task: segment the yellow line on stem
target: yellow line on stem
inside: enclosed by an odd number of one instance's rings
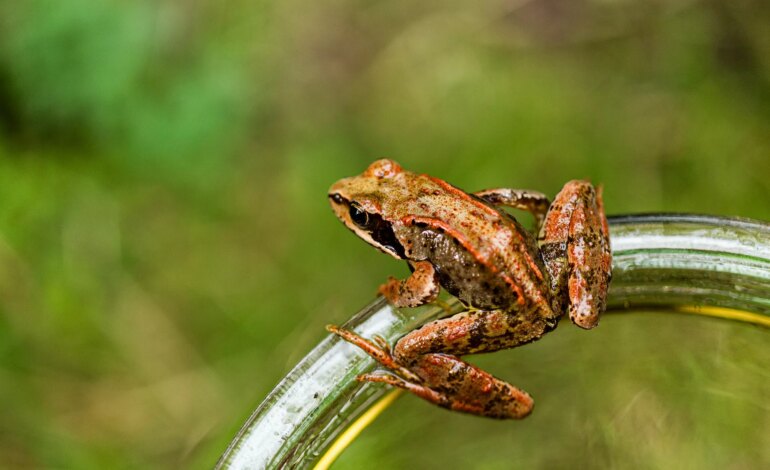
[[[389,393],[366,411],[344,431],[340,435],[316,464],[313,470],[327,470],[331,465],[339,456],[357,437],[366,427],[372,423],[375,419],[401,395],[402,390],[396,389]]]
[[[714,317],[751,323],[767,327],[770,327],[770,317],[765,315],[726,308],[709,306],[681,306],[673,309],[678,312]]]

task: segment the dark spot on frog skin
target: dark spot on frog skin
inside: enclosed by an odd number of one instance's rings
[[[476,348],[485,340],[486,336],[486,332],[481,323],[477,323],[470,329],[469,334],[469,338],[468,343],[471,348]]]
[[[437,348],[435,347],[441,348],[444,344],[444,340],[446,336],[446,328],[442,328],[438,330],[436,335],[431,342],[433,348]]]
[[[567,248],[567,242],[559,242],[557,243],[546,243],[540,246],[540,250],[542,258],[546,261],[556,259],[561,259],[566,252]]]
[[[449,372],[447,376],[447,382],[452,386],[457,382],[461,382],[464,378],[464,369],[457,367],[453,367]]]
[[[547,320],[545,325],[544,334],[551,331],[555,330],[558,325],[560,319],[556,318],[552,318]]]

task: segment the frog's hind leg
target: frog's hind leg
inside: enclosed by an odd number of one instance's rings
[[[474,353],[487,352],[514,347],[534,340],[554,326],[538,309],[530,308],[528,312],[472,311],[460,313],[448,318],[437,320],[411,332],[398,341],[392,353],[381,344],[377,345],[350,332],[333,327],[328,329],[350,342],[359,346],[396,375],[368,374],[360,376],[359,380],[383,382],[408,390],[422,398],[443,407],[487,417],[500,418],[522,418],[528,415],[533,407],[533,400],[527,393],[462,360],[457,356]]]
[[[434,321],[406,335],[395,346],[393,355],[397,362],[406,366],[422,380],[422,384],[440,394],[445,401],[436,403],[451,409],[494,418],[524,418],[532,411],[534,403],[529,394],[457,357],[469,354],[489,352],[511,348],[536,340],[555,326],[555,320],[549,320],[549,315],[538,306],[529,306],[526,311],[508,312],[500,310],[463,312],[451,317]]]
[[[591,184],[585,181],[574,180],[567,183],[555,199],[548,212],[538,240],[543,259],[551,280],[552,297],[554,301],[553,309],[561,312],[568,310],[571,321],[584,329],[594,328],[598,323],[599,317],[606,307],[606,297],[611,274],[611,256],[607,221],[604,212],[600,189],[596,191]]]

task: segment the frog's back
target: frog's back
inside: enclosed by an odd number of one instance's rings
[[[441,284],[446,290],[471,306],[482,309],[505,308],[525,304],[527,300],[547,304],[543,278],[544,270],[537,251],[534,236],[528,232],[510,215],[491,206],[478,198],[435,178],[419,174],[421,191],[404,203],[400,221],[404,244],[412,252],[410,259],[428,259],[435,266]]]

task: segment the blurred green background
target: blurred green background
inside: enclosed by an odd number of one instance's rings
[[[325,335],[324,324],[343,321],[370,300],[388,274],[405,275],[406,268],[355,239],[332,217],[324,192],[335,179],[359,173],[373,160],[387,155],[411,170],[433,174],[469,190],[500,186],[535,188],[553,195],[567,179],[587,178],[604,185],[608,213],[679,211],[770,219],[770,5],[767,1],[528,0],[474,2],[248,1],[0,0],[0,468],[206,468],[212,465],[254,407],[305,353]],[[537,344],[473,359],[535,395],[536,414],[522,422],[497,422],[449,413],[407,396],[399,400],[341,457],[337,467],[510,468],[757,468],[770,465],[770,351],[767,331],[725,322],[651,314],[610,316],[588,335],[566,324]]]

